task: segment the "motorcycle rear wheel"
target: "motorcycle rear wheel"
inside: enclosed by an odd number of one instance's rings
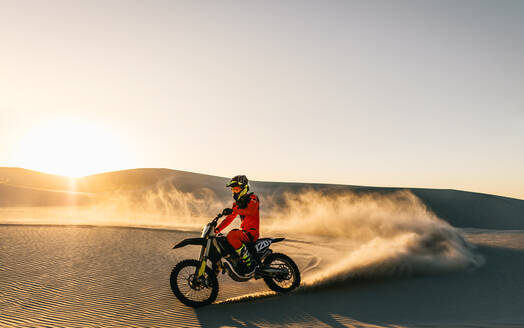
[[[173,269],[170,276],[170,282],[171,288],[174,294],[180,301],[186,305],[194,308],[204,306],[212,303],[217,297],[219,289],[218,281],[216,276],[212,269],[206,266],[204,276],[195,279],[195,273],[200,266],[200,261],[190,259],[179,262]]]
[[[279,293],[283,293],[288,292],[294,289],[300,285],[300,273],[298,268],[294,261],[285,254],[277,253],[272,253],[266,257],[263,264],[264,266],[278,268],[287,270],[288,274],[283,277],[264,277],[265,282],[271,290]]]

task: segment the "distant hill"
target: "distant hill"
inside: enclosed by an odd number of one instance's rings
[[[211,191],[219,201],[230,202],[231,196],[225,186],[228,178],[167,169],[146,168],[118,171],[98,174],[76,179],[74,185],[70,178],[42,173],[20,168],[10,168],[2,167],[0,171],[0,206],[63,206],[93,203],[105,194],[117,191],[130,191],[137,193],[153,190],[175,188],[183,192],[196,193],[201,190]],[[524,200],[464,191],[439,189],[405,188],[389,188],[343,185],[295,183],[265,182],[251,181],[251,186],[263,200],[269,197],[278,203],[283,201],[283,193],[287,192],[298,193],[307,189],[311,189],[324,193],[335,193],[345,191],[385,194],[407,189],[421,199],[423,203],[440,217],[456,227],[468,227],[486,229],[524,229]]]
[[[92,203],[97,198],[93,195],[89,195],[89,194],[65,191],[38,189],[27,187],[14,186],[5,184],[0,184],[0,207],[41,206],[65,206],[82,205]]]
[[[37,189],[64,190],[68,190],[71,182],[70,178],[62,176],[43,173],[22,168],[8,167],[0,167],[0,184],[6,184],[15,186],[33,188]]]
[[[87,204],[93,200],[94,195],[90,195],[86,193],[72,191],[71,178],[48,174],[20,168],[0,167],[0,206],[4,207],[19,206],[63,206]]]

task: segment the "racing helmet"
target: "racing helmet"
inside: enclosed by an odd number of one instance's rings
[[[245,195],[246,195],[249,190],[248,180],[246,176],[244,175],[238,175],[234,177],[226,184],[226,187],[232,188],[235,187],[240,187],[242,188],[239,192],[235,193],[234,191],[233,196],[234,200],[238,200],[241,198]]]

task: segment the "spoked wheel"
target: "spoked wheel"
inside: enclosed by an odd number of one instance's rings
[[[273,268],[278,269],[282,272],[272,277],[264,277],[264,280],[268,287],[274,291],[279,292],[288,292],[294,289],[300,285],[300,273],[298,268],[294,261],[286,255],[279,253],[273,253],[268,255],[264,261],[264,266]]]
[[[201,277],[197,277],[195,273],[201,264],[198,260],[184,260],[176,265],[171,272],[170,280],[171,288],[176,297],[183,303],[191,307],[198,307],[210,304],[215,300],[218,294],[219,287],[217,278],[214,272],[210,268],[206,266],[205,272]]]

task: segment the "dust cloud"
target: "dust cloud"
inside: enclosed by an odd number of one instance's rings
[[[85,209],[91,219],[103,218],[105,223],[112,223],[118,225],[138,225],[156,227],[167,227],[178,228],[183,227],[200,229],[202,225],[209,221],[212,213],[216,214],[222,210],[224,205],[219,201],[213,191],[206,189],[201,189],[191,193],[183,192],[173,188],[159,188],[140,192],[119,192],[111,195],[100,202]]]
[[[119,190],[97,194],[89,204],[73,206],[58,206],[8,207],[0,209],[0,223],[79,225],[121,226],[128,227],[140,227],[182,229],[194,229],[198,230],[215,215],[223,210],[225,205],[212,190],[204,188],[191,192],[185,192],[169,187],[158,187],[144,190]]]
[[[271,195],[261,195],[261,227],[263,236],[275,236],[277,232],[286,237],[306,242],[313,246],[320,240],[333,240],[328,257],[313,247],[305,246],[301,251],[310,253],[321,261],[317,269],[306,273],[303,280],[305,289],[364,278],[407,276],[423,274],[434,274],[477,267],[483,264],[483,258],[476,254],[474,248],[463,239],[459,231],[433,214],[418,198],[408,191],[402,191],[385,193],[327,192],[305,190],[277,195],[285,201],[271,202]],[[2,209],[2,223],[77,224],[109,226],[125,226],[198,230],[225,207],[229,207],[232,203],[216,195],[212,190],[204,188],[190,192],[184,192],[173,188],[156,187],[142,190],[121,191],[99,194],[96,201],[89,205],[69,207],[15,208]]]
[[[298,194],[286,193],[284,206],[274,208],[269,215],[274,218],[270,229],[291,234],[303,240],[320,236],[341,240],[347,240],[347,244],[337,244],[339,248],[336,258],[331,258],[329,265],[320,265],[322,269],[304,279],[303,288],[312,288],[346,282],[357,279],[435,274],[478,267],[483,264],[483,258],[475,253],[474,248],[463,239],[459,231],[432,213],[417,197],[407,190],[386,194],[345,192],[337,194],[325,194],[311,190]]]

